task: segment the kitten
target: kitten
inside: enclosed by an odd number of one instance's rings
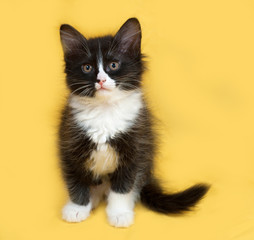
[[[142,94],[141,85],[142,74],[145,70],[141,48],[141,28],[139,22],[136,18],[131,18],[125,22],[115,36],[109,36],[87,39],[70,25],[65,24],[60,27],[61,42],[64,52],[66,80],[70,93],[67,103],[62,115],[59,133],[59,144],[62,172],[69,194],[70,200],[63,209],[62,213],[63,219],[69,222],[79,222],[85,220],[89,215],[91,210],[97,206],[102,198],[106,195],[107,201],[106,213],[110,224],[116,227],[127,227],[132,224],[134,215],[133,211],[135,203],[139,198],[149,208],[160,213],[179,213],[189,210],[197,201],[201,199],[208,190],[208,186],[202,184],[196,185],[182,192],[173,194],[164,194],[153,174],[153,164],[156,145],[153,127],[153,120]]]

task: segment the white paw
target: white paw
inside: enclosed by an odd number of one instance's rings
[[[65,221],[70,222],[80,222],[84,220],[90,215],[91,207],[91,203],[89,202],[90,203],[86,206],[84,206],[78,205],[70,201],[64,207],[62,211],[62,217]]]
[[[117,193],[113,191],[110,191],[108,197],[108,204],[106,210],[108,218],[109,223],[113,226],[118,227],[126,227],[130,226],[133,222],[134,217],[134,213],[133,211],[135,203],[136,195],[137,195],[134,191],[130,191],[130,192],[125,194]]]
[[[130,212],[126,212],[115,214],[108,214],[108,220],[111,225],[117,227],[128,227],[132,224],[133,224],[134,213],[131,210]]]

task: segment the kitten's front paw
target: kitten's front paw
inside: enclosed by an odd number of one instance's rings
[[[80,222],[84,220],[90,215],[91,207],[91,203],[90,203],[86,206],[84,206],[78,205],[70,201],[70,202],[65,205],[62,211],[62,217],[65,221],[70,222]]]
[[[108,213],[108,220],[111,225],[117,227],[129,227],[132,223],[133,225],[134,214],[131,210],[130,212],[114,213],[112,214]]]

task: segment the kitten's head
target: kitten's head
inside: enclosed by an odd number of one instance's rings
[[[64,52],[65,66],[67,85],[71,91],[71,93],[82,97],[85,96],[91,97],[100,96],[108,96],[114,94],[115,90],[126,91],[134,90],[139,88],[141,83],[141,75],[144,69],[144,64],[142,60],[142,56],[140,47],[141,43],[141,28],[139,22],[136,18],[131,18],[124,23],[115,36],[109,36],[87,39],[75,29],[69,25],[65,24],[61,26],[60,31],[61,40]]]

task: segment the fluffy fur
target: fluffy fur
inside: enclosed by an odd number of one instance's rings
[[[114,36],[108,36],[97,38],[87,39],[70,25],[62,25],[60,30],[61,40],[64,52],[66,81],[70,94],[62,116],[59,134],[59,144],[62,172],[70,197],[70,202],[63,208],[63,219],[72,222],[78,222],[87,218],[92,208],[96,207],[105,194],[108,204],[106,210],[108,218],[110,224],[117,227],[126,227],[133,223],[133,211],[136,201],[139,197],[145,205],[153,210],[164,213],[179,213],[190,209],[198,201],[202,198],[208,189],[206,185],[196,185],[182,192],[174,194],[164,194],[153,175],[153,164],[156,147],[156,136],[153,127],[153,120],[142,94],[141,85],[142,74],[145,68],[140,48],[141,44],[141,28],[137,19],[133,18],[127,21]]]

